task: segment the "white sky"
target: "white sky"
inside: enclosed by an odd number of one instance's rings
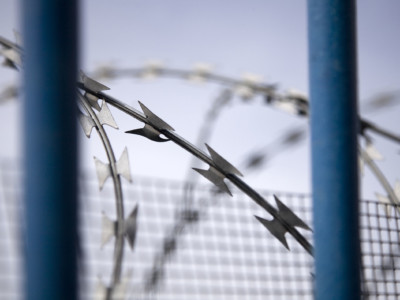
[[[168,67],[191,69],[196,62],[205,62],[214,65],[216,73],[239,79],[246,72],[258,74],[267,82],[278,83],[282,90],[293,88],[308,93],[306,1],[209,1],[114,1],[92,0],[82,1],[81,18],[81,53],[82,69],[89,74],[101,65],[110,64],[116,67],[137,67],[152,59],[162,60]],[[364,0],[358,3],[359,93],[363,102],[381,93],[400,90],[400,43],[398,38],[400,1],[396,0],[388,1]],[[111,88],[109,94],[137,108],[139,100],[174,127],[178,134],[194,143],[203,117],[211,102],[218,94],[221,88],[217,85],[209,83],[200,85],[172,79],[159,78],[153,81],[127,79],[103,82]],[[250,104],[243,104],[236,96],[234,103],[219,120],[209,144],[234,165],[240,165],[245,154],[254,149],[275,141],[283,131],[294,126],[305,125],[306,121],[262,105],[261,99],[257,98]],[[141,175],[177,179],[185,179],[192,157],[173,143],[158,144],[137,136],[127,135],[122,132],[142,126],[137,122],[112,109],[120,130],[107,129],[117,157],[121,154],[124,147],[128,147],[132,172],[135,177]],[[245,174],[244,180],[255,187],[274,190],[310,192],[309,140],[300,147],[286,151],[269,162],[263,172]],[[0,105],[0,140],[4,142],[0,148],[0,157],[18,157],[20,141],[20,103],[13,101]],[[392,184],[398,176],[399,156],[399,145],[376,138],[378,148],[387,159],[379,164]],[[13,40],[13,29],[20,29],[16,1],[0,0],[0,35]],[[105,161],[106,157],[99,140],[94,132],[90,141],[81,133],[83,151],[82,162],[87,167],[94,168],[93,155]],[[367,119],[398,133],[400,104],[390,109],[366,115]],[[367,171],[362,189],[365,197],[372,198],[375,192],[383,190]],[[17,76],[13,70],[0,68],[0,90],[16,80]]]

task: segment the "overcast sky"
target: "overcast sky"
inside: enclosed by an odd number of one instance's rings
[[[292,88],[308,94],[307,29],[306,1],[224,1],[113,1],[94,0],[81,2],[81,66],[88,75],[101,65],[126,68],[143,66],[148,60],[158,60],[164,62],[165,66],[190,70],[195,63],[202,62],[213,65],[216,73],[239,79],[246,73],[258,74],[265,82],[278,84],[282,91]],[[396,0],[358,0],[359,92],[362,108],[372,99],[382,93],[400,90],[400,43],[398,38],[400,2]],[[139,100],[174,127],[177,133],[193,143],[197,141],[197,134],[208,107],[221,90],[221,86],[213,83],[196,84],[176,79],[160,78],[152,81],[132,79],[122,79],[102,82],[111,88],[109,94],[137,108]],[[239,167],[244,158],[251,150],[275,142],[283,132],[290,128],[307,125],[307,121],[264,105],[260,97],[244,105],[239,97],[235,97],[233,103],[224,113],[218,121],[209,144],[234,165]],[[140,123],[112,110],[120,130],[107,129],[117,157],[121,154],[124,147],[128,147],[133,176],[152,176],[182,180],[187,177],[192,157],[182,149],[171,143],[158,144],[138,136],[126,135],[124,131],[140,127]],[[244,173],[244,180],[255,187],[274,190],[310,192],[309,139],[297,147],[283,152],[267,163],[262,172]],[[20,101],[11,101],[0,105],[0,138],[3,142],[0,151],[0,157],[19,157],[18,151],[20,143]],[[0,0],[0,35],[13,40],[13,30],[21,27],[16,1]],[[398,177],[399,155],[399,146],[376,137],[375,142],[387,160],[379,164],[391,183]],[[365,114],[366,118],[398,133],[400,104],[389,109]],[[106,156],[95,133],[89,141],[82,133],[82,163],[89,168],[94,168],[93,155],[106,161]],[[372,176],[366,171],[363,189],[365,196],[371,198],[375,191],[383,191]],[[17,80],[17,75],[12,70],[0,68],[0,91]]]

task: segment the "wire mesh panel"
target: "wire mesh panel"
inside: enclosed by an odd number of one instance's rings
[[[309,299],[312,293],[312,258],[293,240],[289,240],[290,253],[253,217],[257,215],[268,218],[267,214],[241,194],[237,193],[232,197],[217,193],[214,189],[203,186],[192,188],[189,196],[184,184],[175,182],[148,180],[137,180],[125,190],[126,205],[129,211],[137,202],[139,206],[138,232],[134,251],[125,250],[124,271],[129,278],[128,299],[297,299]],[[101,230],[101,211],[106,211],[112,220],[114,210],[112,198],[112,190],[107,189],[98,195],[90,203],[82,204],[82,212],[85,251],[88,256],[87,263],[87,296],[96,292],[92,289],[97,285],[93,282],[94,274],[101,274],[105,284],[111,271],[113,246],[112,242],[100,250]],[[301,196],[281,197],[289,205],[304,219],[310,220],[309,199]],[[93,188],[88,188],[89,194],[84,193],[83,202],[93,194]]]
[[[22,211],[21,200],[21,178],[19,168],[7,161],[1,161],[0,176],[0,299],[21,299],[22,295],[21,289],[22,283],[22,229],[20,215]]]
[[[361,234],[363,258],[363,270],[365,289],[365,295],[369,295],[373,299],[398,299],[400,296],[400,273],[399,264],[400,252],[399,227],[400,223],[399,212],[399,206],[390,204],[383,204],[371,201],[363,201],[361,204]]]
[[[133,252],[126,243],[124,252],[121,290],[118,299],[313,299],[313,258],[288,234],[289,252],[254,218],[254,214],[269,220],[269,215],[241,193],[233,189],[233,197],[219,193],[209,185],[189,186],[182,183],[163,180],[137,178],[132,185],[124,184],[125,212],[126,217],[138,203],[139,207],[137,235]],[[398,299],[400,295],[400,281],[398,267],[400,255],[399,230],[400,220],[398,208],[390,204],[382,205],[375,201],[362,201],[360,206],[361,222],[363,294],[368,299]],[[112,182],[108,182],[100,193],[94,176],[82,176],[80,189],[81,193],[80,216],[81,249],[80,254],[80,282],[82,299],[97,299],[99,289],[110,284],[114,254],[114,239],[102,245],[103,228],[107,219],[115,220],[116,214]],[[0,189],[0,299],[22,299],[22,272],[21,265],[23,251],[21,214],[19,173],[11,166],[1,168]],[[308,224],[312,224],[311,215],[311,200],[307,195],[277,193],[278,197]],[[272,193],[263,193],[267,200],[273,203]],[[312,237],[309,231],[301,231],[309,241]]]

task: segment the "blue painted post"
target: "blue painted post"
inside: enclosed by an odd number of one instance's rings
[[[358,182],[357,135],[358,120],[357,111],[357,66],[356,43],[356,9],[354,0],[308,0],[309,67],[310,79],[312,166],[313,209],[316,277],[315,284],[315,295],[317,300],[340,299],[360,299],[360,248],[358,227],[359,223],[358,216],[359,187]]]
[[[77,144],[76,121],[77,37],[77,0],[23,0],[21,4],[23,25],[24,51],[24,69],[23,73],[24,101],[23,115],[24,119],[24,165],[25,169],[24,194],[26,223],[25,272],[25,299],[36,300],[77,299]]]

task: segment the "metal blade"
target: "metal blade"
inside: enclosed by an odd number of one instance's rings
[[[81,113],[79,115],[79,121],[84,131],[85,134],[89,139],[93,128],[95,125],[94,121],[89,117]]]
[[[140,105],[143,112],[146,116],[151,126],[158,130],[169,130],[174,131],[174,129],[168,124],[152,112],[142,103],[139,100],[139,105]]]
[[[106,245],[112,237],[115,236],[116,232],[116,222],[111,220],[107,216],[103,211],[102,214],[102,230],[101,247],[104,247],[105,243]]]
[[[93,299],[96,300],[107,300],[107,288],[99,278],[98,280],[98,284],[97,282],[96,287],[94,291]]]
[[[214,167],[210,166],[211,167],[207,170],[200,169],[196,168],[192,168],[196,171],[203,176],[209,180],[223,191],[227,193],[231,196],[233,196],[232,195],[228,187],[225,183],[224,180],[225,176],[216,169]]]
[[[95,156],[94,158],[96,167],[96,171],[99,183],[99,187],[101,191],[103,187],[105,182],[110,175],[111,177],[111,174],[110,165],[102,162],[98,159]]]
[[[132,182],[129,160],[127,148],[125,146],[123,153],[122,153],[120,158],[116,164],[118,174],[119,174],[130,182]]]
[[[195,64],[193,72],[188,76],[188,80],[201,83],[202,82],[212,73],[213,66],[203,63],[199,63]]]
[[[105,101],[103,99],[103,101],[100,112],[99,111],[98,117],[102,125],[107,125],[116,129],[118,129],[118,126],[115,121]]]
[[[21,47],[22,45],[22,37],[20,32],[14,29],[13,31],[16,44],[17,45]]]
[[[122,300],[126,298],[127,292],[127,288],[132,275],[131,272],[128,272],[121,280],[119,283],[115,284],[115,285],[112,289],[110,300]]]
[[[87,88],[95,92],[99,92],[105,90],[110,90],[110,88],[89,77],[81,70],[80,73],[81,79],[86,88]]]
[[[384,159],[383,155],[379,152],[371,141],[367,141],[366,148],[365,146],[365,151],[369,156],[372,160],[382,160]]]
[[[160,75],[160,74],[162,71],[163,67],[163,63],[157,60],[151,60],[147,62],[146,63],[142,72],[141,71],[140,77],[144,79],[153,79]]]
[[[85,93],[84,96],[89,102],[90,105],[98,111],[102,110],[101,109],[101,108],[98,103],[98,97],[96,97],[96,96],[89,93]]]
[[[360,155],[358,158],[359,173],[361,177],[362,176],[364,175],[364,168],[365,164],[364,161]]]
[[[22,62],[21,58],[20,53],[13,48],[4,48],[6,49],[1,49],[0,52],[4,57],[6,60],[7,61],[11,62],[14,66],[21,66]],[[6,65],[9,66],[9,65],[10,64]]]
[[[398,180],[396,180],[394,187],[394,193],[397,197],[397,200],[400,199],[400,181]],[[396,203],[396,204],[400,204],[400,203]]]
[[[137,224],[138,205],[136,205],[129,216],[125,221],[124,228],[126,237],[132,250],[134,249],[135,239],[136,238]]]
[[[17,66],[10,60],[9,59],[5,59],[2,63],[2,66],[12,68],[10,69],[14,69],[18,70]]]
[[[169,139],[165,139],[160,137],[160,132],[151,126],[147,124],[145,124],[145,126],[143,128],[126,131],[125,133],[135,134],[143,136],[151,140],[158,142],[164,142],[169,141]]]
[[[207,144],[205,144],[210,154],[213,161],[216,165],[218,167],[223,170],[226,174],[235,174],[241,176],[243,176],[241,172],[226,160],[221,156]]]
[[[289,250],[290,250],[286,240],[285,236],[284,236],[287,231],[285,227],[276,219],[274,219],[271,221],[269,221],[260,217],[256,216],[255,216],[257,220],[267,228],[270,233],[274,236]]]
[[[279,215],[290,225],[295,227],[295,226],[303,228],[311,231],[311,228],[299,218],[296,214],[280,201],[278,197],[274,195],[275,200],[277,204],[279,211]]]

